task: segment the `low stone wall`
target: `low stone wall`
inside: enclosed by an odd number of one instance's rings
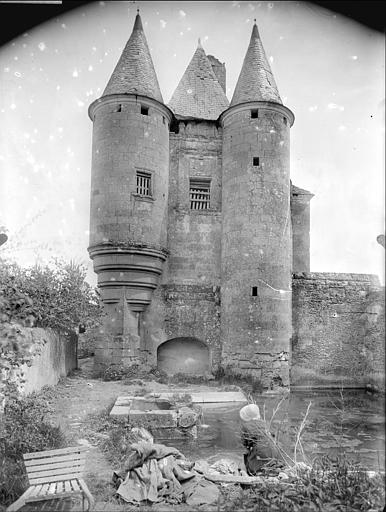
[[[19,389],[22,394],[26,395],[34,391],[39,391],[44,385],[55,385],[59,381],[60,377],[66,376],[71,370],[77,367],[77,336],[74,332],[67,336],[58,333],[50,329],[33,328],[29,329],[25,329],[25,335],[31,347],[31,358],[29,363],[21,365],[18,370],[14,370],[10,378],[18,383]]]
[[[376,276],[360,274],[304,273],[298,273],[293,275],[293,321],[291,387],[333,387],[362,388],[369,384],[385,389],[385,295]]]

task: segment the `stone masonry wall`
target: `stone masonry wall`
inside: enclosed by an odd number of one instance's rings
[[[93,145],[90,226],[90,246],[108,242],[117,243],[127,243],[131,242],[165,246],[167,233],[168,176],[169,162],[169,139],[167,111],[163,106],[146,98],[138,99],[131,96],[122,96],[110,99],[105,99],[95,107],[95,114],[93,126]],[[136,171],[147,173],[151,178],[152,196],[148,197],[139,196],[136,190]],[[141,115],[141,107],[148,107],[148,115]]]
[[[31,347],[31,354],[29,362],[23,364],[18,368],[10,371],[11,374],[6,376],[7,379],[16,383],[20,392],[25,395],[38,390],[47,385],[49,386],[56,385],[61,377],[65,376],[73,369],[77,368],[77,348],[78,338],[76,334],[63,335],[51,329],[33,328],[24,328],[23,333]]]
[[[309,196],[303,196],[292,194],[291,199],[291,213],[292,235],[293,263],[293,272],[310,272],[310,200]]]
[[[161,285],[154,293],[152,302],[148,308],[143,314],[143,320],[141,328],[141,339],[145,340],[141,348],[149,364],[156,365],[157,361],[157,348],[166,341],[177,338],[195,338],[205,343],[209,349],[212,368],[219,364],[221,359],[220,326],[220,298],[219,289],[215,287],[196,285],[170,285]]]
[[[220,363],[221,351],[220,345],[219,302],[221,240],[221,131],[214,122],[185,121],[179,123],[179,132],[170,134],[170,159],[168,229],[168,256],[161,279],[161,284],[155,292],[149,307],[142,315],[141,346],[150,363],[156,364],[158,346],[168,340],[181,337],[197,338],[209,347],[212,366]],[[211,201],[209,210],[190,210],[189,183],[190,178],[210,178]]]
[[[221,153],[222,142],[221,135],[214,122],[180,122],[179,134],[170,134],[170,160],[168,230],[168,246],[169,256],[163,282],[177,284],[218,285],[220,278],[221,226]],[[206,178],[211,180],[210,189],[210,210],[190,210],[189,186],[190,178]]]
[[[224,115],[222,124],[224,129],[223,148],[221,285],[221,336],[223,344],[223,364],[239,368],[258,377],[267,388],[278,382],[286,386],[289,384],[289,355],[291,331],[291,289],[292,243],[290,235],[290,122],[288,110],[278,105],[256,102],[231,108]],[[257,116],[252,116],[252,109],[257,109]]]
[[[323,387],[364,387],[368,384],[373,384],[384,388],[385,376],[385,323],[384,310],[385,296],[376,276],[359,274],[299,273],[293,276],[293,327],[291,377],[291,386],[298,387],[306,386]]]

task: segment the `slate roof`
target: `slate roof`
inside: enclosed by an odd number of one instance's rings
[[[112,94],[136,94],[146,96],[163,103],[161,92],[146,39],[143,29],[141,19],[139,14],[137,14],[132,33],[111,76],[102,96],[106,96]]]
[[[231,106],[250,101],[269,101],[282,104],[282,102],[266,55],[261,41],[256,23],[253,27],[249,45],[231,102]]]
[[[292,184],[292,180],[291,183],[291,195],[302,196],[310,196],[310,199],[315,196],[311,192],[304,189],[298,187]]]
[[[215,74],[208,58],[200,42],[186,70],[173,94],[168,107],[178,116],[212,120],[216,120],[224,110],[228,108],[229,102]]]

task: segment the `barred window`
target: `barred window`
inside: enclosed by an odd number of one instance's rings
[[[210,179],[194,178],[190,178],[190,209],[195,210],[208,210],[210,207]]]
[[[152,195],[152,190],[151,175],[152,174],[141,171],[137,171],[136,176],[136,193],[142,196],[151,197]]]

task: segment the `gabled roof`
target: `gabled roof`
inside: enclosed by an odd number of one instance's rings
[[[148,46],[142,25],[139,12],[136,17],[132,33],[111,76],[102,96],[106,96],[112,94],[136,94],[149,97],[163,103],[163,99],[160,90],[157,78]]]
[[[204,51],[199,41],[198,46],[168,105],[175,114],[180,117],[195,118],[212,120],[216,120],[224,110],[228,108],[229,102],[214,72],[210,62]]]
[[[231,106],[250,101],[269,101],[282,104],[280,96],[267,58],[261,41],[256,23],[253,27],[249,45],[231,102]]]

